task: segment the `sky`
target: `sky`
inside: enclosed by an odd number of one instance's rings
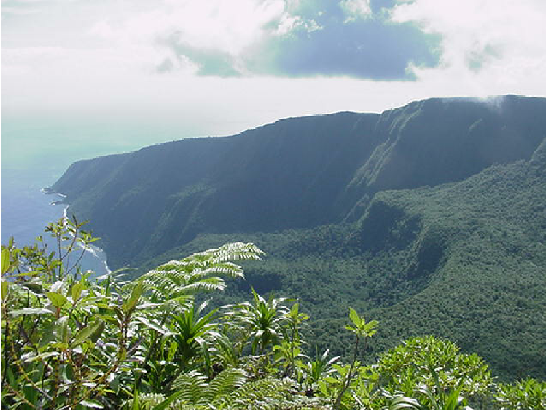
[[[145,0],[2,0],[2,167],[35,166],[48,162],[64,167],[76,159],[136,149],[146,145],[185,137],[229,135],[282,118],[344,111],[377,112],[404,105],[410,101],[439,96],[546,95],[546,0]],[[46,161],[52,155],[60,161]]]

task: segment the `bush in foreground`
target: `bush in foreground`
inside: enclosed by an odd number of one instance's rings
[[[304,325],[309,316],[300,312],[298,304],[284,298],[264,297],[253,291],[251,301],[210,309],[207,301],[198,304],[195,296],[222,291],[226,287],[224,277],[243,278],[243,270],[235,262],[242,260],[257,260],[263,252],[250,243],[232,243],[159,266],[135,281],[123,283],[118,275],[108,275],[93,280],[77,266],[82,253],[95,239],[76,222],[63,218],[45,229],[54,237],[55,250],[51,250],[40,237],[34,246],[18,248],[11,242],[2,248],[2,405],[8,408],[31,409],[168,409],[251,408],[302,409],[306,408],[343,409],[546,409],[546,383],[528,379],[512,384],[496,384],[481,357],[461,353],[453,343],[432,337],[414,338],[383,354],[375,364],[364,366],[358,360],[366,351],[367,340],[374,335],[378,322],[369,322],[350,308],[348,330],[353,334],[352,359],[344,365],[326,352],[307,357]]]

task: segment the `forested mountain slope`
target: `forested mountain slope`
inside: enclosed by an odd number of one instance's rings
[[[379,115],[347,113],[282,120],[232,137],[191,139],[148,147],[134,153],[98,158],[73,164],[52,189],[67,195],[72,211],[81,219],[88,219],[100,237],[113,268],[137,264],[193,239],[199,233],[271,232],[289,228],[309,228],[319,225],[355,220],[361,217],[374,194],[385,189],[412,188],[461,180],[491,165],[529,158],[546,134],[546,99],[507,96],[485,103],[477,100],[457,99],[433,99],[417,102]]]
[[[153,260],[148,266],[200,249],[214,247],[232,240],[251,241],[269,252],[267,258],[246,268],[246,281],[231,283],[223,300],[227,303],[245,298],[251,286],[261,293],[269,292],[296,297],[312,317],[311,329],[317,346],[333,348],[338,355],[350,346],[343,329],[347,306],[355,306],[369,318],[380,320],[380,328],[370,348],[377,353],[396,345],[406,338],[417,335],[432,334],[454,340],[468,352],[476,352],[487,358],[496,374],[509,378],[527,376],[546,378],[546,201],[546,139],[528,161],[493,166],[461,182],[410,190],[388,191],[377,193],[364,217],[352,223],[322,226],[305,230],[287,230],[275,233],[231,234],[206,234]]]
[[[252,286],[258,291],[297,297],[314,319],[310,328],[318,345],[344,351],[343,326],[348,305],[381,322],[380,330],[371,347],[375,353],[414,335],[431,334],[451,338],[468,351],[477,352],[490,362],[495,372],[506,377],[529,375],[546,378],[546,99],[506,97],[489,104],[473,100],[435,99],[418,102],[378,115],[347,113],[285,120],[231,137],[187,140],[147,148],[134,153],[75,163],[52,188],[66,194],[72,209],[80,219],[90,219],[114,267],[126,265],[152,267],[163,261],[233,240],[252,241],[269,254],[265,261],[247,268],[247,281],[229,287],[224,301],[236,300]]]

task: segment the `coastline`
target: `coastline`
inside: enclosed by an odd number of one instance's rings
[[[85,254],[81,261],[82,271],[92,271],[93,273],[89,278],[96,279],[106,275],[110,275],[112,272],[107,263],[107,256],[104,250],[97,246],[90,244],[86,246],[79,244],[78,245],[81,249],[85,250]],[[68,215],[69,204],[66,201],[66,195],[55,191],[50,187],[45,187],[40,189],[41,192],[46,195],[56,195],[61,199],[50,202],[50,205],[56,206],[61,205],[65,205],[63,211],[62,218],[67,219]]]

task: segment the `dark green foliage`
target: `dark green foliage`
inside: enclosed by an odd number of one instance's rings
[[[377,320],[366,321],[353,308],[349,308],[350,325],[344,326],[353,336],[351,362],[345,365],[336,363],[337,358],[327,359],[327,352],[313,361],[300,352],[308,333],[303,326],[309,316],[300,312],[298,302],[290,306],[285,298],[263,297],[252,290],[253,301],[206,311],[206,302],[196,309],[194,293],[224,289],[217,286],[192,286],[223,275],[242,277],[242,269],[230,260],[257,259],[262,252],[252,244],[236,243],[192,255],[179,261],[171,261],[148,273],[138,280],[121,286],[111,275],[90,283],[76,265],[72,276],[68,258],[75,250],[74,244],[86,245],[94,240],[81,226],[63,219],[47,228],[59,241],[59,254],[49,253],[39,237],[37,246],[19,249],[12,243],[2,248],[2,406],[7,408],[60,410],[107,409],[155,410],[254,409],[314,409],[347,410],[355,407],[376,410],[409,408],[420,409],[469,409],[468,405],[501,410],[542,409],[546,406],[546,385],[534,379],[526,379],[513,384],[495,384],[486,365],[479,356],[461,354],[453,343],[432,337],[414,338],[385,353],[372,366],[363,366],[357,359],[359,349],[367,354],[367,341],[376,335]]]
[[[283,120],[228,138],[190,139],[149,147],[133,153],[80,162],[73,165],[52,188],[65,194],[73,212],[83,219],[91,219],[94,231],[99,232],[112,267],[139,266],[142,262],[189,241],[201,233],[271,232],[292,228],[309,228],[319,225],[360,218],[375,193],[388,189],[411,188],[462,180],[496,163],[506,163],[521,159],[529,159],[543,139],[546,128],[546,100],[508,96],[492,105],[473,100],[435,99],[417,102],[379,115],[347,113]]]
[[[117,285],[108,277],[100,284],[88,280],[88,275],[81,274],[79,266],[69,265],[70,257],[93,241],[90,235],[81,229],[82,225],[63,218],[57,223],[50,225],[45,229],[57,239],[58,249],[51,252],[39,237],[35,246],[19,249],[12,243],[2,247],[2,404],[6,406],[47,409],[96,407],[111,401],[110,394],[119,388],[120,379],[127,375],[123,365],[135,350],[135,339],[132,335],[137,329],[137,306],[144,290],[141,282],[135,283],[130,292],[122,293]]]
[[[460,354],[457,346],[451,342],[429,337],[415,338],[406,341],[394,349],[381,356],[375,371],[381,375],[384,388],[393,396],[400,393],[406,396],[413,396],[416,391],[424,386],[431,390],[439,388],[444,391],[455,391],[476,402],[482,402],[489,396],[493,381],[487,366],[479,356],[473,355]]]
[[[249,266],[245,281],[228,280],[227,292],[214,300],[215,306],[240,303],[252,288],[261,293],[297,295],[301,308],[311,314],[312,345],[304,348],[308,353],[329,348],[348,359],[351,339],[342,329],[347,305],[366,312],[368,318],[381,320],[382,326],[368,348],[369,359],[411,337],[429,333],[451,339],[465,351],[481,354],[501,378],[546,377],[546,278],[543,273],[546,265],[546,154],[546,100],[508,96],[486,104],[475,100],[435,99],[413,103],[375,116],[349,113],[285,120],[229,138],[187,140],[150,147],[135,153],[77,163],[53,187],[66,195],[75,213],[91,219],[113,266],[143,267],[133,272],[133,278],[167,261],[228,242],[242,240],[255,243],[270,254],[262,264]]]
[[[512,384],[500,384],[498,387],[497,402],[500,407],[504,409],[525,409],[542,410],[546,409],[546,383],[531,379],[525,379]]]
[[[391,191],[378,194],[361,220],[352,224],[323,226],[310,230],[291,230],[273,234],[203,235],[163,258],[167,258],[220,244],[235,238],[254,242],[270,254],[261,264],[248,268],[245,282],[234,283],[220,300],[228,304],[245,297],[250,286],[258,287],[261,293],[269,291],[294,293],[313,318],[310,325],[319,348],[331,348],[338,354],[348,354],[349,339],[341,330],[345,306],[352,305],[384,324],[370,347],[375,354],[397,344],[405,338],[422,334],[433,334],[456,341],[466,352],[476,351],[488,360],[497,374],[510,378],[526,376],[544,377],[546,344],[545,340],[546,278],[543,273],[546,262],[546,209],[543,204],[546,193],[545,175],[535,160],[504,166],[496,166],[459,183],[415,190]],[[382,247],[375,247],[370,237],[382,238]]]

